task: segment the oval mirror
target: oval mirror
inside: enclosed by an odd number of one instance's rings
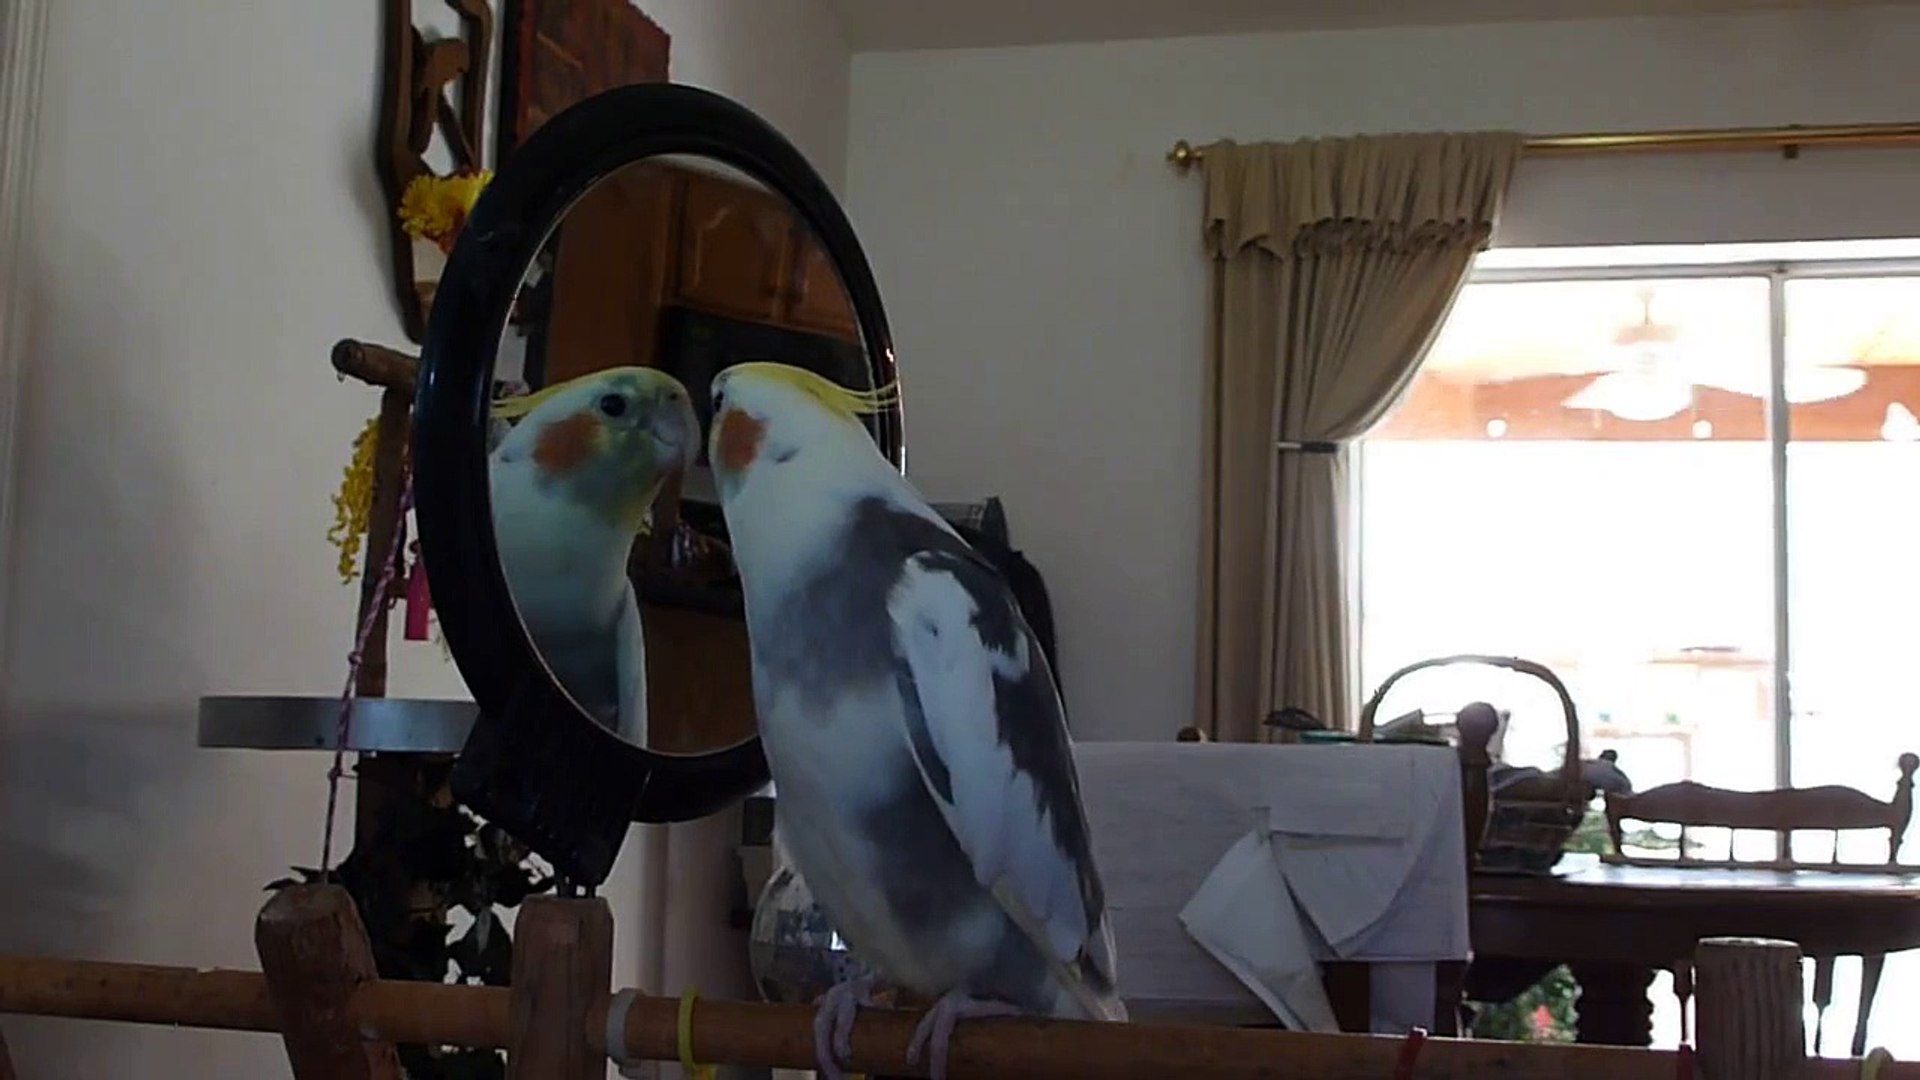
[[[841,209],[802,157],[776,132],[734,102],[687,87],[649,83],[600,94],[549,120],[496,171],[450,256],[430,314],[415,421],[416,501],[423,557],[448,644],[482,712],[454,775],[457,796],[533,845],[574,880],[602,880],[629,821],[681,821],[713,812],[765,785],[768,774],[755,731],[748,647],[739,586],[705,455],[709,383],[722,368],[747,360],[775,360],[808,368],[857,390],[894,382],[890,341],[870,271]],[[871,419],[873,437],[897,466],[903,458],[898,409]]]

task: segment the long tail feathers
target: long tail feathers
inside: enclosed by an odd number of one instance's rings
[[[1106,970],[1101,969],[1101,960],[1110,970],[1114,953],[1110,924],[1103,918],[1097,931],[1080,955],[1071,961],[1064,960],[1056,954],[1038,920],[1004,878],[990,890],[1009,917],[1029,938],[1045,959],[1051,973],[1066,997],[1075,1005],[1080,1016],[1088,1020],[1123,1022],[1127,1020],[1127,1013]]]
[[[1113,974],[1115,952],[1110,921],[1103,917],[1094,937],[1073,967],[1075,974],[1099,1009],[1098,1013],[1090,1013],[1089,1018],[1125,1023],[1129,1018],[1124,1004],[1118,994]]]

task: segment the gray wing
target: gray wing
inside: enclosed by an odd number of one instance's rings
[[[999,576],[970,552],[920,551],[908,558],[888,600],[904,695],[908,740],[927,786],[982,883],[1049,960],[1049,966],[1091,1017],[1125,1018],[1114,990],[1113,944],[1105,913],[1103,888],[1094,865],[1060,698],[1043,655]]]

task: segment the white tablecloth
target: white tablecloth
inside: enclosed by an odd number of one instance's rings
[[[1434,963],[1468,958],[1467,899],[1458,758],[1447,748],[1409,745],[1290,745],[1087,742],[1075,746],[1081,786],[1114,925],[1121,995],[1137,1018],[1186,1018],[1256,1023],[1277,1016],[1290,1026],[1327,1030],[1332,1025],[1313,960],[1348,959],[1372,964],[1374,1031],[1397,1032],[1433,1023]]]

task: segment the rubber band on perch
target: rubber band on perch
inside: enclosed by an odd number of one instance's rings
[[[637,1077],[649,1074],[638,1071],[649,1064],[645,1059],[629,1057],[626,1052],[626,1021],[633,1002],[640,996],[638,989],[627,988],[614,993],[609,1003],[606,1025],[606,1042],[608,1058],[618,1067],[622,1077]]]
[[[1875,1047],[1863,1058],[1860,1076],[1862,1080],[1876,1080],[1884,1066],[1892,1064],[1895,1060],[1892,1054],[1883,1047]]]
[[[677,1026],[677,1043],[678,1059],[685,1075],[691,1080],[713,1080],[716,1068],[712,1065],[700,1065],[695,1063],[692,1052],[692,1020],[694,1003],[698,996],[697,987],[689,986],[683,990],[679,1003]]]

